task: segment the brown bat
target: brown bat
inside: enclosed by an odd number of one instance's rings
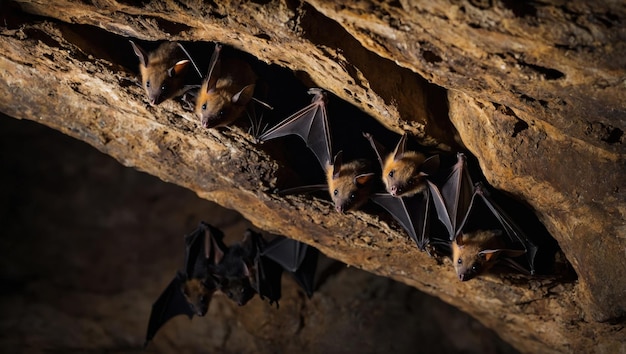
[[[471,233],[459,233],[452,243],[452,259],[455,271],[461,281],[467,281],[491,269],[499,260],[501,254],[511,257],[517,257],[525,254],[526,250],[521,250],[507,249],[501,230],[479,230]]]
[[[341,151],[332,159],[332,146],[329,123],[326,111],[327,95],[321,88],[311,88],[308,92],[314,96],[310,104],[287,118],[256,138],[261,142],[291,134],[300,136],[316,156],[320,164],[326,173],[327,184],[294,188],[289,190],[292,192],[317,189],[328,189],[337,211],[342,213],[351,210],[355,210],[367,202],[373,182],[373,173],[369,162],[362,160],[356,160],[344,164]]]
[[[395,197],[408,197],[424,191],[427,188],[425,178],[428,174],[421,171],[420,169],[426,160],[425,155],[416,151],[406,150],[406,142],[407,136],[405,133],[401,138],[393,152],[387,156],[382,167],[382,179],[388,193]]]
[[[154,51],[148,53],[138,45],[131,41],[130,42],[140,62],[139,66],[142,80],[142,85],[146,92],[150,105],[155,106],[168,99],[182,94],[188,89],[185,86],[185,78],[188,71],[190,61],[186,58],[176,42],[167,42],[163,43]]]
[[[229,125],[242,115],[246,106],[253,97],[257,77],[248,63],[232,58],[226,60],[219,57],[223,45],[217,44],[210,60],[208,73],[204,80],[196,98],[195,111],[205,129]]]

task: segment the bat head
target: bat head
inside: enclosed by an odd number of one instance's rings
[[[351,210],[355,210],[361,207],[368,200],[374,180],[374,173],[370,172],[370,167],[368,162],[364,160],[356,160],[346,164],[342,164],[342,151],[335,156],[333,165],[329,167],[327,178],[329,193],[337,211],[341,213]]]
[[[452,261],[457,275],[461,281],[468,281],[488,270],[496,263],[500,254],[505,251],[502,247],[501,230],[489,230],[487,231],[478,231],[466,234],[460,233],[452,243]]]
[[[220,280],[219,290],[224,294],[231,300],[241,306],[245,305],[253,297],[256,292],[252,286],[248,277],[225,277]]]
[[[252,98],[254,91],[255,85],[251,84],[244,87],[234,94],[225,88],[209,87],[209,81],[205,81],[199,92],[197,97],[195,111],[201,122],[201,125],[205,128],[211,128],[229,125],[243,114],[245,107]]]
[[[132,41],[130,41],[135,53],[140,61],[140,71],[142,80],[142,84],[150,103],[153,106],[157,105],[166,100],[175,96],[184,85],[185,76],[188,70],[190,62],[189,60],[181,60],[170,66],[167,63],[172,61],[167,57],[160,58],[156,55],[150,55]],[[157,49],[159,55],[168,48],[165,47]],[[174,56],[173,50],[164,54]],[[166,43],[161,46],[172,46],[172,43]]]
[[[425,156],[420,153],[412,151],[408,151],[400,155],[392,154],[386,159],[383,169],[382,179],[388,193],[395,197],[410,196],[423,191],[426,187],[425,179],[427,175],[419,170],[425,160]]]
[[[203,316],[207,313],[211,298],[216,288],[216,286],[212,279],[206,281],[197,278],[193,278],[184,282],[182,286],[182,290],[185,297],[190,306],[197,316]]]

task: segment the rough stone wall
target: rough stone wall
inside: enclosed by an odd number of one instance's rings
[[[312,243],[329,255],[353,265],[406,282],[471,313],[522,351],[592,349],[602,340],[605,350],[623,348],[624,334],[619,331],[626,308],[624,201],[624,156],[626,9],[620,2],[587,2],[435,1],[417,5],[403,2],[305,2],[278,1],[210,4],[200,1],[144,2],[140,8],[128,2],[96,1],[89,3],[69,1],[41,2],[19,1],[22,10],[44,17],[21,15],[9,4],[0,43],[1,111],[13,117],[36,120],[89,143],[129,165],[181,185],[241,213],[259,227]],[[523,279],[490,277],[460,285],[452,274],[448,259],[434,259],[418,252],[403,234],[374,215],[358,211],[346,217],[333,214],[327,202],[296,197],[280,198],[271,193],[275,185],[294,173],[253,144],[251,137],[239,128],[228,131],[199,131],[193,116],[173,101],[154,108],[147,105],[122,52],[126,37],[150,40],[218,41],[246,52],[266,63],[290,68],[309,85],[322,87],[366,112],[394,132],[408,131],[424,144],[455,149],[463,145],[475,155],[490,185],[507,191],[531,207],[551,233],[578,274],[578,282],[571,283],[552,278]],[[83,29],[69,24],[93,25],[116,35],[95,44]],[[439,86],[447,90],[447,111],[432,103]]]

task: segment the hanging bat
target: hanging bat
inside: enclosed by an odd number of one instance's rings
[[[270,259],[277,263],[285,270],[292,274],[294,278],[310,299],[314,290],[314,279],[317,266],[318,250],[304,243],[282,236],[278,236],[262,248],[262,257]]]
[[[169,319],[178,315],[185,315],[191,318],[195,315],[202,316],[206,315],[211,298],[217,287],[217,283],[209,273],[209,265],[221,262],[226,246],[222,243],[223,233],[210,225],[202,222],[196,230],[190,234],[185,236],[185,257],[183,270],[179,271],[153,305],[150,317],[144,347],[153,338],[161,326],[166,323]]]
[[[226,126],[238,119],[243,113],[247,104],[253,97],[257,77],[248,63],[233,58],[223,59],[219,57],[223,46],[217,43],[210,60],[208,72],[197,94],[195,108],[195,112],[204,128],[212,128]]]
[[[368,161],[359,159],[347,163],[343,163],[343,155],[341,151],[333,158],[330,128],[326,111],[327,95],[321,88],[310,88],[308,93],[314,95],[311,103],[260,135],[257,139],[262,142],[287,135],[297,135],[304,140],[308,148],[312,150],[326,174],[326,187],[314,186],[313,188],[324,188],[328,190],[337,211],[343,213],[349,210],[355,210],[366,203],[372,187],[374,174]]]
[[[424,251],[430,242],[430,234],[429,229],[432,210],[430,200],[438,195],[437,187],[426,178],[438,169],[439,161],[438,154],[427,159],[419,157],[415,161],[422,161],[420,165],[428,168],[417,173],[417,178],[411,179],[415,182],[405,183],[413,188],[409,189],[397,186],[393,189],[385,182],[388,193],[376,193],[371,195],[372,201],[381,206],[402,226],[416,243],[419,249]],[[363,136],[368,139],[377,156],[383,172],[383,181],[389,181],[389,174],[394,168],[388,171],[385,178],[386,165],[408,165],[413,157],[420,153],[405,151],[406,135],[403,136],[393,152],[385,158],[385,148],[375,140],[371,134],[365,132]],[[420,167],[411,167],[412,171]],[[391,173],[392,177],[399,174]],[[395,195],[389,191],[396,191]],[[439,213],[440,208],[434,210]],[[397,162],[395,156],[399,156]]]
[[[442,185],[440,194],[434,198],[442,200],[435,203],[439,216],[448,216],[440,219],[447,229],[453,252],[453,262],[459,279],[463,281],[469,280],[490,268],[505,256],[514,267],[522,268],[511,259],[525,254],[531,275],[535,273],[534,260],[537,250],[535,245],[492,198],[482,183],[473,183],[467,170],[465,154],[459,153],[457,157],[457,162],[452,168],[450,173]],[[484,231],[484,225],[489,224],[497,227],[497,231],[492,230]],[[467,232],[468,229],[477,230],[473,232]]]
[[[182,94],[188,89],[185,85],[185,79],[190,61],[184,57],[184,53],[180,49],[176,42],[167,42],[163,43],[155,50],[149,53],[136,44],[131,39],[130,43],[140,62],[139,66],[142,82],[142,86],[146,92],[150,105],[155,106],[168,99]]]
[[[423,154],[419,152],[406,149],[407,134],[403,135],[392,153],[385,157],[384,150],[380,144],[376,142],[370,134],[365,133],[364,135],[368,140],[377,154],[382,170],[382,179],[388,193],[395,197],[410,196],[414,195],[423,191],[427,188],[426,177],[438,169],[439,165],[439,159],[438,155],[434,155],[428,158]]]

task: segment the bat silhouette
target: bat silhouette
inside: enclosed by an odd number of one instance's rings
[[[317,250],[297,241],[282,237],[278,237],[267,244],[260,234],[248,229],[241,242],[227,247],[223,242],[223,232],[202,221],[198,228],[190,234],[185,236],[185,258],[183,269],[179,271],[152,306],[144,347],[153,339],[159,329],[170,319],[178,315],[186,315],[191,319],[194,315],[203,316],[207,313],[212,296],[217,290],[241,306],[246,304],[255,294],[278,305],[281,294],[281,276],[284,269],[292,273],[309,297],[312,293],[317,259]]]
[[[368,161],[360,159],[344,163],[341,151],[333,157],[331,135],[326,109],[328,99],[326,92],[318,88],[310,88],[308,93],[314,95],[310,104],[295,113],[257,137],[260,142],[288,135],[296,135],[303,139],[308,148],[312,150],[326,174],[326,186],[320,185],[294,188],[282,193],[294,193],[300,191],[327,189],[337,211],[342,213],[349,210],[355,210],[362,206],[367,200],[372,188],[374,174]]]

